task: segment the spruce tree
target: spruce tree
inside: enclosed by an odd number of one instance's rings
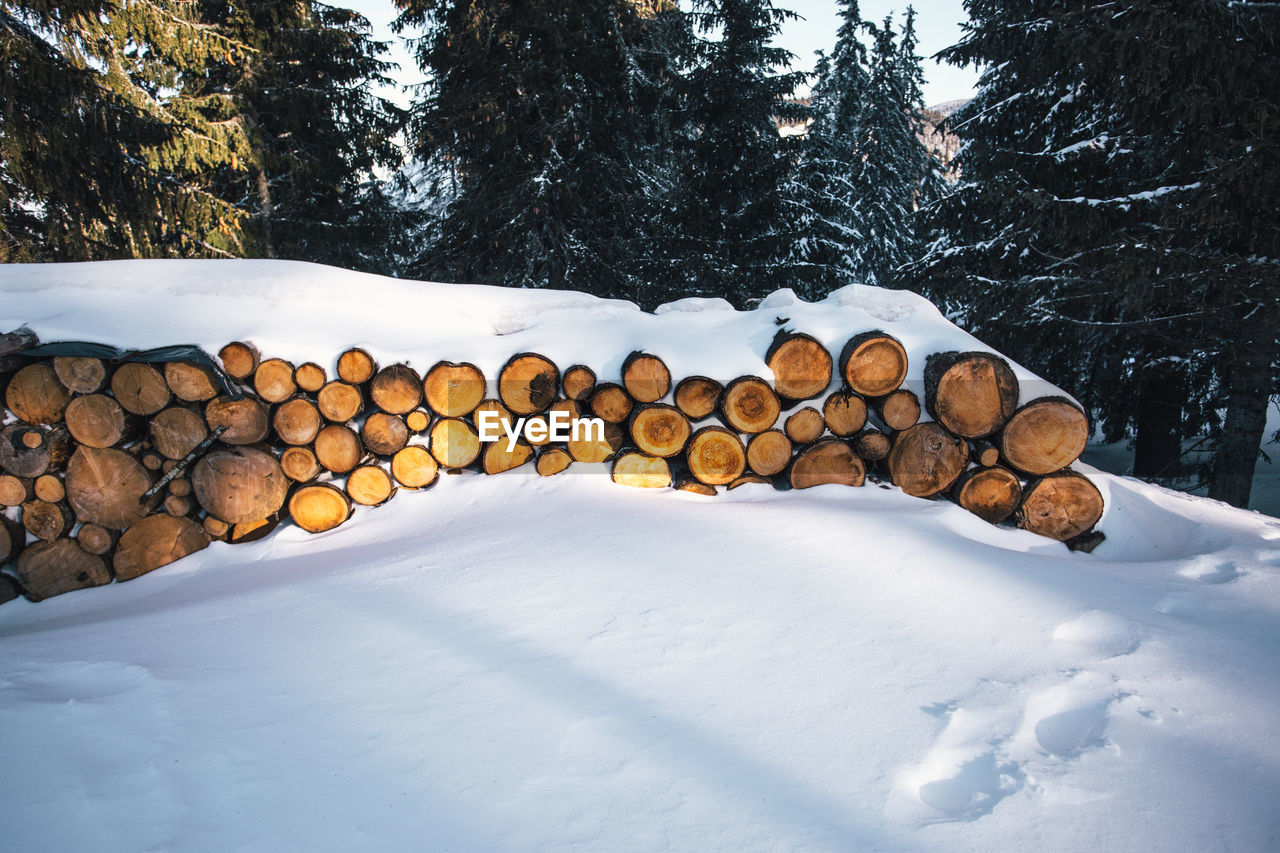
[[[769,0],[695,0],[692,16],[698,34],[692,68],[685,78],[684,130],[678,179],[668,210],[669,248],[667,285],[674,293],[722,296],[740,302],[773,290],[783,281],[791,283],[795,271],[787,262],[798,224],[784,194],[795,164],[795,142],[778,134],[778,120],[804,121],[808,111],[790,100],[805,74],[781,71],[793,59],[788,50],[771,45],[783,21],[795,15],[773,7]]]
[[[241,60],[250,48],[199,21],[192,4],[166,0],[143,3],[90,2],[69,4],[55,0],[7,0],[0,7],[0,175],[0,256],[5,260],[87,260],[124,257],[237,255],[244,251],[242,212],[208,189],[208,179],[216,170],[244,171],[250,158],[248,136],[229,92],[216,90],[194,93],[186,86],[216,63]]]
[[[943,53],[949,62],[986,66],[979,94],[951,122],[965,142],[958,161],[964,184],[932,210],[942,234],[915,273],[972,329],[1061,384],[1079,389],[1111,438],[1158,412],[1156,429],[1168,431],[1168,406],[1156,406],[1152,393],[1174,382],[1186,388],[1188,410],[1174,415],[1184,436],[1204,424],[1220,436],[1209,493],[1240,505],[1246,503],[1274,373],[1280,317],[1275,271],[1280,260],[1276,205],[1276,143],[1266,128],[1280,112],[1273,80],[1280,79],[1278,14],[1274,4],[1207,0],[1134,0],[1076,3],[1061,0],[969,1],[970,22],[965,40]]]
[[[645,283],[639,273],[650,245],[651,225],[666,187],[670,88],[686,23],[670,0],[564,0],[535,4],[503,0],[482,4],[451,0],[401,0],[400,28],[425,27],[417,49],[418,64],[430,76],[415,107],[411,127],[412,151],[434,181],[429,194],[442,197],[442,208],[414,271],[429,277],[520,286],[572,287],[610,296],[636,296]]]
[[[388,251],[397,233],[409,226],[373,176],[374,169],[395,170],[401,159],[395,136],[403,126],[404,112],[374,92],[374,86],[389,84],[386,45],[371,38],[368,21],[353,11],[306,0],[205,0],[204,19],[249,47],[243,63],[228,64],[202,82],[202,90],[229,90],[246,124],[251,147],[248,174],[229,170],[220,175],[215,191],[249,213],[257,253],[264,256],[308,260],[381,272],[393,272],[395,263]]]
[[[841,23],[832,54],[819,56],[811,99],[813,118],[804,142],[802,157],[789,193],[800,212],[800,237],[793,246],[791,259],[796,268],[805,271],[808,285],[803,295],[815,299],[823,292],[862,278],[866,270],[861,251],[866,239],[856,209],[862,193],[858,147],[863,137],[863,121],[869,95],[870,78],[868,53],[860,37],[865,25],[856,0],[841,0]]]
[[[792,191],[804,213],[804,238],[797,243],[796,262],[813,269],[823,290],[854,281],[877,284],[890,282],[899,267],[916,256],[920,246],[916,212],[921,203],[939,192],[940,179],[937,164],[919,137],[923,123],[922,76],[914,27],[914,11],[908,8],[900,34],[895,34],[891,16],[879,27],[862,20],[855,0],[842,3],[842,23],[831,59],[820,60],[813,96],[815,118],[807,140],[796,187]],[[873,48],[868,51],[861,38],[868,35]]]

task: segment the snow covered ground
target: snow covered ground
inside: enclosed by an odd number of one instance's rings
[[[958,850],[963,849],[1270,850],[1280,838],[1280,520],[1091,471],[1107,499],[1106,542],[1088,555],[1021,531],[990,527],[952,504],[908,498],[892,487],[825,487],[787,494],[752,485],[714,497],[623,489],[593,475],[544,478],[516,473],[450,476],[316,537],[288,525],[260,543],[211,548],[130,583],[0,607],[0,801],[6,805],[5,849],[45,851],[418,850]],[[393,282],[305,265],[258,262],[131,262],[114,264],[0,268],[0,328],[29,322],[44,339],[87,338],[128,346],[252,339],[269,355],[327,363],[346,345],[365,345],[385,362],[407,358],[421,371],[440,358],[471,359],[492,375],[508,354],[532,349],[609,374],[638,345],[665,357],[675,375],[755,373],[779,315],[836,348],[854,332],[885,327],[916,353],[974,346],[921,299],[851,287],[812,307],[777,294],[755,313],[688,301],[656,317],[581,295]]]

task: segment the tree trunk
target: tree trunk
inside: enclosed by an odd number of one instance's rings
[[[148,516],[130,527],[119,539],[113,561],[117,579],[123,581],[132,579],[178,560],[207,547],[210,539],[201,526],[188,518],[165,514]]]
[[[1227,413],[1222,435],[1215,454],[1208,496],[1244,508],[1248,506],[1251,495],[1253,476],[1263,437],[1272,387],[1272,366],[1278,344],[1269,330],[1259,330],[1244,339],[1235,351],[1238,355],[1231,367],[1227,385]]]
[[[794,489],[802,489],[822,485],[836,484],[851,486],[862,486],[865,481],[865,465],[845,440],[829,437],[806,448],[796,455],[789,472],[789,482]]]
[[[276,258],[272,229],[272,221],[274,214],[274,209],[270,191],[269,180],[264,170],[256,169],[256,186],[260,208],[259,216],[262,224],[263,248],[265,257],[271,259]]]
[[[1181,421],[1187,390],[1180,371],[1158,365],[1148,371],[1141,381],[1137,403],[1135,449],[1133,475],[1142,478],[1171,478],[1177,475],[1181,454]]]

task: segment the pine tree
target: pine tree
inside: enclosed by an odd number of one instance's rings
[[[806,270],[809,284],[804,295],[814,299],[826,291],[863,277],[866,269],[861,251],[866,239],[855,209],[862,193],[858,146],[864,135],[862,123],[869,96],[870,77],[868,53],[859,36],[865,25],[856,0],[842,0],[841,11],[842,22],[831,56],[821,55],[815,69],[816,78],[811,97],[813,119],[804,142],[802,157],[789,193],[801,214],[800,225],[801,237],[792,248],[792,261],[798,270]]]
[[[778,133],[778,120],[804,121],[808,111],[789,100],[805,74],[779,71],[793,59],[789,51],[770,44],[792,13],[774,8],[768,0],[695,0],[692,16],[699,38],[694,47],[694,65],[685,78],[685,118],[678,179],[668,210],[669,253],[667,287],[675,293],[722,296],[741,302],[774,289],[781,280],[791,280],[796,271],[785,262],[797,235],[797,223],[784,194],[796,162],[794,142]]]
[[[248,135],[227,91],[189,92],[187,82],[203,75],[213,63],[238,61],[250,48],[196,19],[192,4],[166,0],[119,4],[111,2],[65,3],[55,0],[5,0],[0,5],[0,228],[0,260],[85,260],[122,257],[235,255],[243,252],[241,211],[206,188],[207,178],[216,170],[243,171],[249,159]]]
[[[943,234],[915,271],[967,326],[1061,384],[1080,389],[1111,438],[1124,433],[1136,416],[1158,411],[1151,393],[1175,381],[1186,386],[1190,410],[1177,416],[1184,436],[1204,423],[1217,430],[1217,408],[1226,406],[1209,494],[1243,505],[1247,499],[1276,361],[1279,300],[1276,285],[1280,235],[1274,199],[1277,195],[1276,143],[1266,127],[1277,119],[1280,29],[1275,4],[1205,0],[1133,0],[1077,3],[1063,0],[969,1],[971,21],[964,41],[944,53],[949,62],[986,66],[978,96],[952,119],[965,144],[958,159],[964,185],[933,209]]]
[[[368,20],[352,11],[309,0],[205,0],[203,18],[250,48],[243,63],[229,65],[202,81],[203,90],[229,90],[248,128],[251,148],[248,176],[230,170],[222,175],[215,191],[248,212],[258,252],[265,256],[308,260],[382,272],[394,272],[394,262],[387,252],[395,233],[409,227],[373,176],[374,169],[395,170],[402,159],[394,137],[403,127],[404,111],[374,93],[374,86],[390,84],[385,44],[371,39]]]
[[[813,267],[824,290],[853,281],[875,284],[891,282],[896,270],[919,252],[916,211],[922,203],[939,192],[940,178],[936,162],[919,137],[923,123],[922,73],[914,26],[914,11],[908,8],[900,34],[895,35],[891,16],[879,27],[862,20],[855,0],[846,0],[841,11],[843,20],[831,60],[818,63],[819,79],[814,89],[815,121],[810,131],[795,193],[805,214],[805,239],[797,244],[796,262]],[[862,42],[863,33],[872,37],[870,53]]]
[[[425,165],[445,203],[415,272],[430,277],[523,286],[572,287],[610,296],[634,295],[644,286],[640,276],[659,199],[665,191],[669,88],[685,27],[682,15],[669,0],[568,0],[531,4],[501,0],[480,5],[459,0],[401,0],[400,28],[425,27],[416,58],[430,78],[415,108],[411,131],[414,155]]]

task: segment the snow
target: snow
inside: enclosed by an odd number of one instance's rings
[[[0,749],[8,850],[951,850],[955,849],[1274,850],[1280,777],[1280,521],[1085,468],[1107,498],[1104,543],[1088,555],[1021,531],[989,526],[948,502],[918,500],[881,486],[782,492],[752,485],[714,497],[618,488],[600,476],[452,475],[315,537],[287,525],[259,543],[211,548],[129,583],[0,607]],[[852,333],[880,327],[902,338],[911,353],[981,347],[914,295],[851,287],[814,306],[777,293],[754,313],[689,300],[658,315],[576,294],[398,282],[298,263],[150,262],[0,268],[0,328],[29,323],[44,339],[85,338],[132,347],[252,339],[271,355],[329,364],[343,346],[365,344],[383,361],[472,360],[491,374],[510,354],[531,349],[608,374],[637,346],[664,356],[675,375],[756,373],[779,316],[836,348]]]

